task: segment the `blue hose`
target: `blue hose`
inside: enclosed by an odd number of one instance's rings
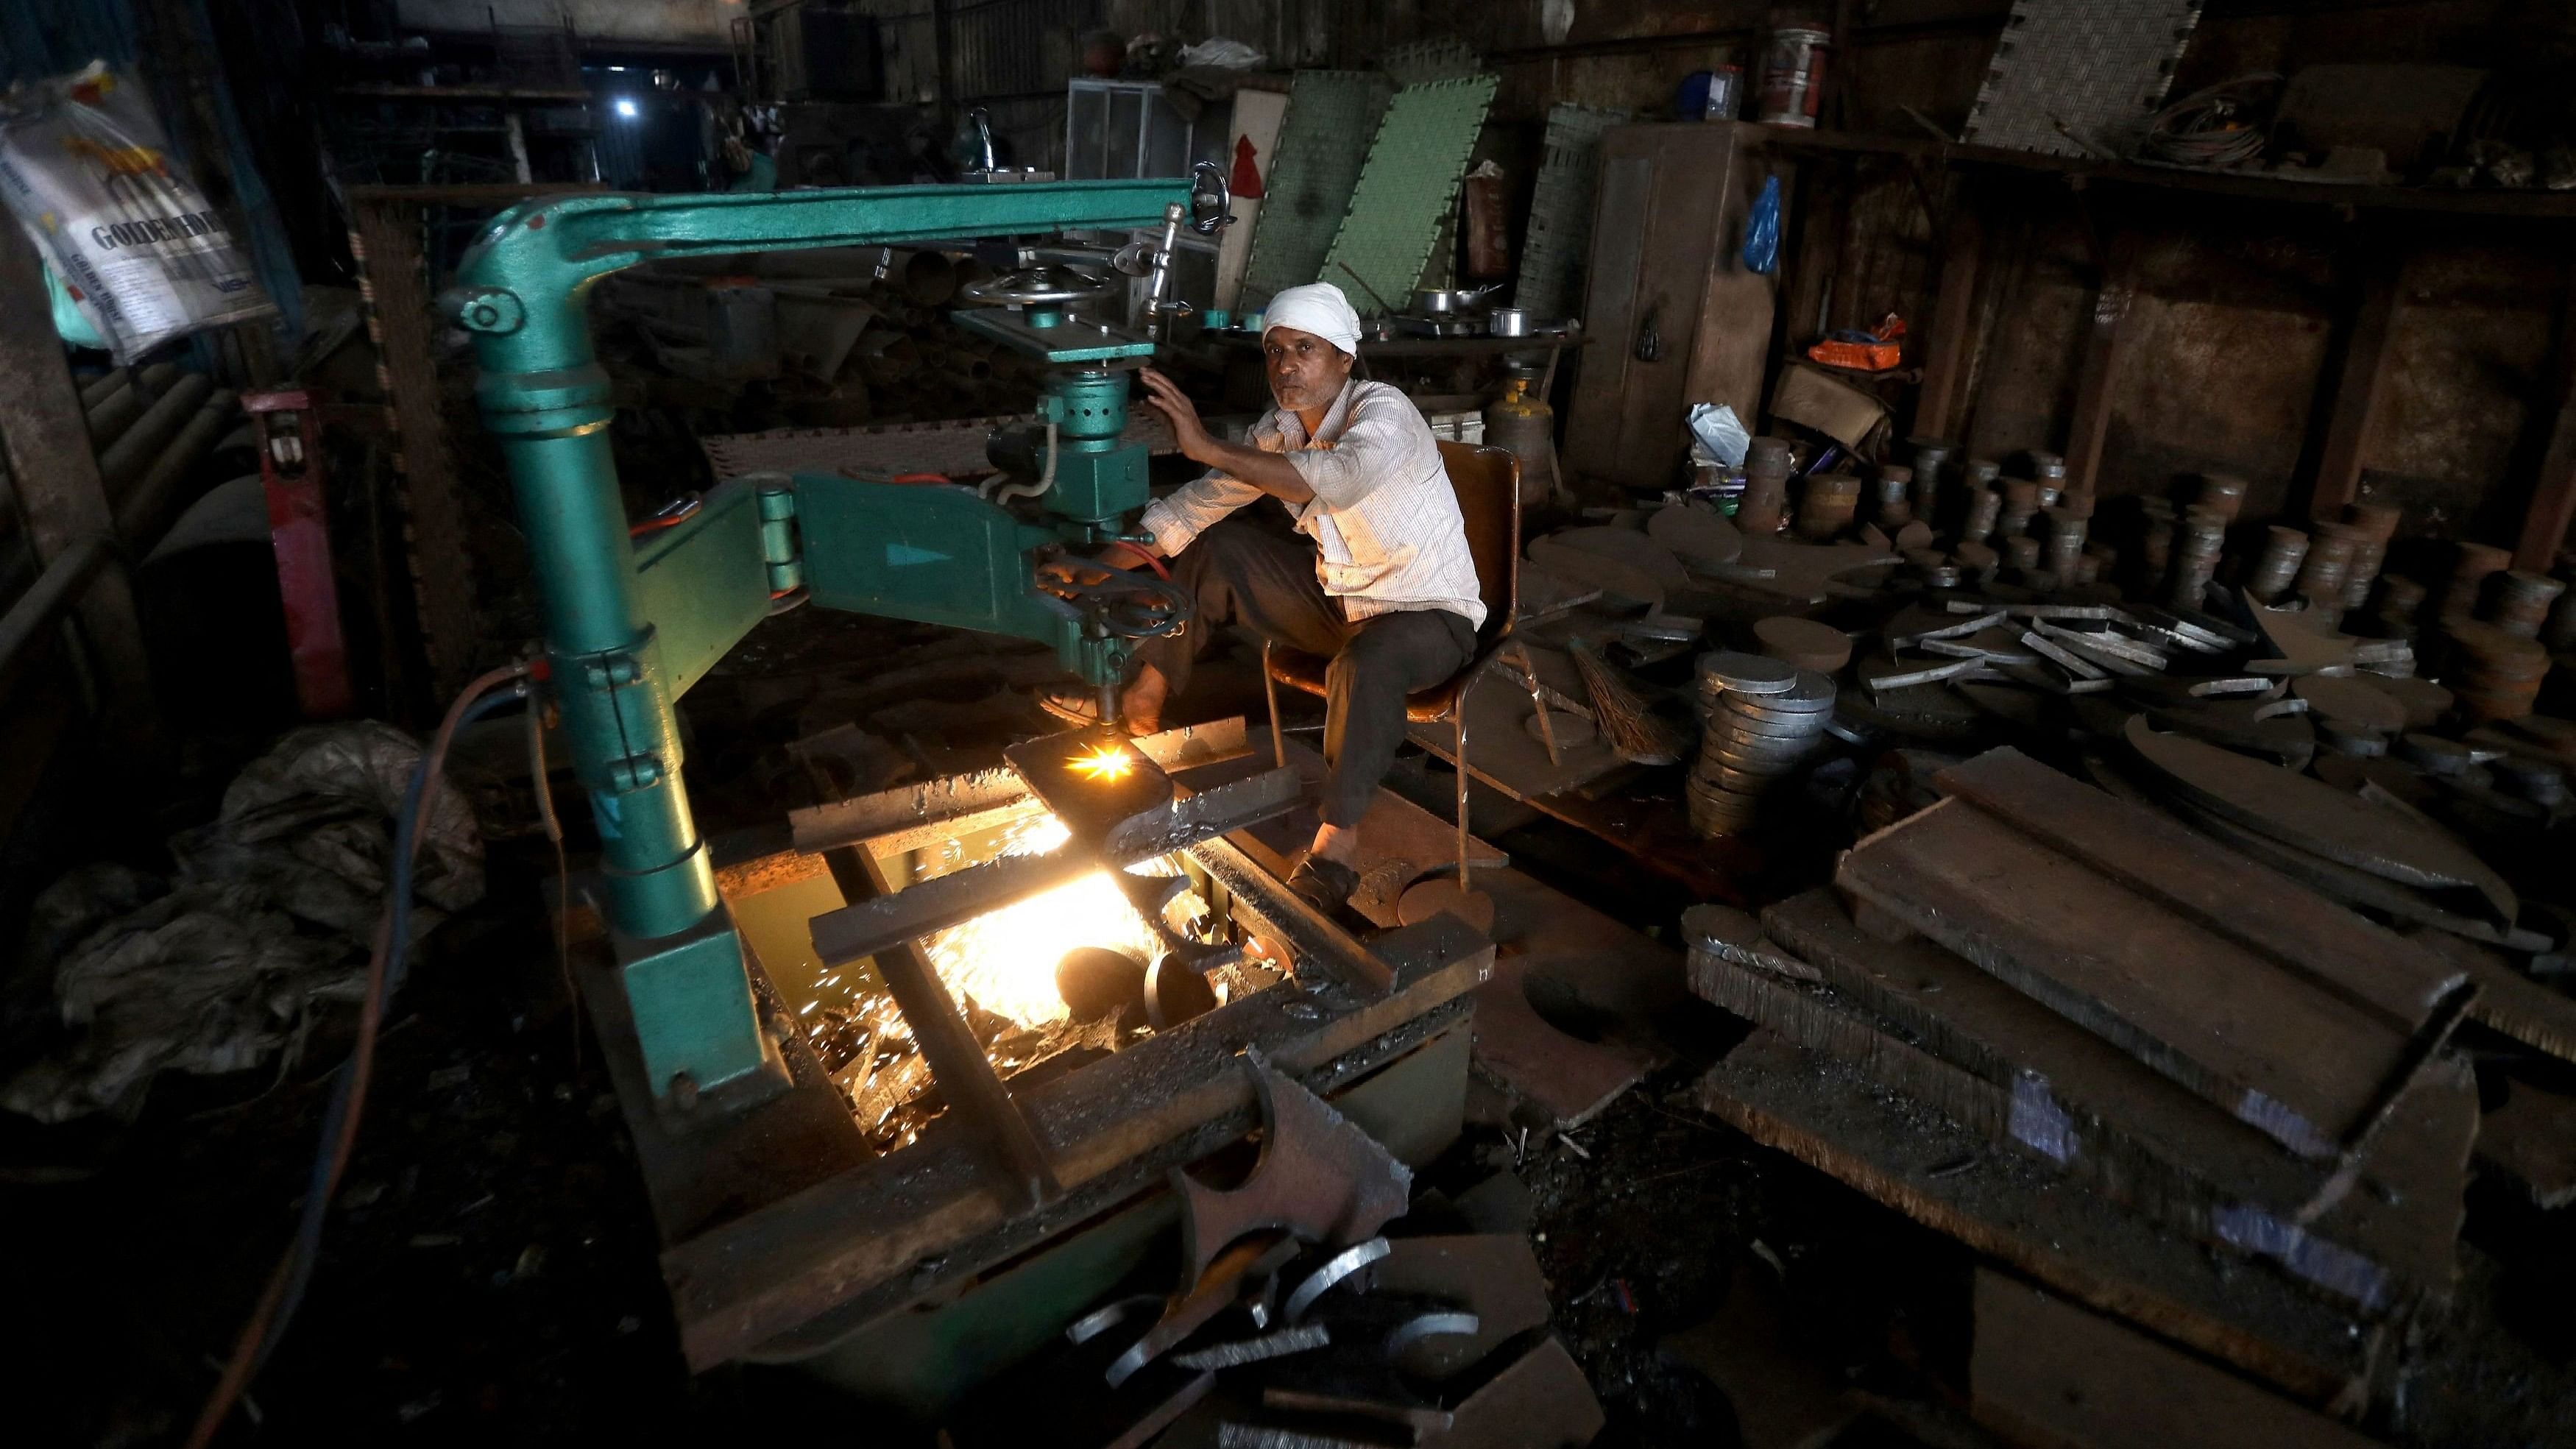
[[[337,1069],[293,1249],[294,1271],[254,1363],[263,1367],[271,1350],[280,1342],[311,1280],[329,1207],[334,1151],[353,1103],[351,1062]],[[430,750],[425,748],[407,785],[392,835],[393,865],[388,887],[391,899],[384,995],[389,1002],[402,985],[407,959],[419,820],[434,759]],[[459,719],[459,728],[526,696],[526,684],[522,683],[513,688],[498,690],[475,701]]]

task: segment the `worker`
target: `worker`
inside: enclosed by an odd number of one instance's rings
[[[1169,698],[1187,688],[1194,659],[1225,626],[1240,624],[1271,643],[1329,658],[1321,825],[1288,884],[1328,913],[1343,908],[1358,882],[1359,826],[1405,735],[1406,695],[1438,685],[1467,664],[1486,611],[1461,515],[1433,435],[1415,405],[1395,386],[1352,378],[1360,319],[1337,286],[1318,283],[1283,290],[1268,305],[1262,344],[1274,406],[1238,445],[1211,436],[1188,397],[1151,367],[1140,371],[1147,402],[1169,421],[1180,453],[1212,471],[1144,509],[1141,521],[1176,584],[1195,600],[1195,613],[1182,633],[1144,642],[1118,704],[1126,728],[1139,735],[1157,729]],[[1278,500],[1303,544],[1228,515],[1266,496]],[[1076,723],[1097,724],[1098,703],[1076,690],[1045,697],[1048,711]],[[1117,545],[1099,561],[1116,567],[1143,561],[1117,558]]]

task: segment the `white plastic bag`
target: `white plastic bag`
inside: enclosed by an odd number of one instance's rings
[[[14,87],[0,104],[0,195],[119,364],[132,363],[165,342],[205,329],[271,315],[276,311],[222,216],[168,158],[166,137],[140,85],[96,62],[82,72]]]
[[[1728,467],[1741,466],[1749,445],[1749,432],[1727,404],[1697,403],[1690,408],[1687,421],[1688,429],[1699,450]]]

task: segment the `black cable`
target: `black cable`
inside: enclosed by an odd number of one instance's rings
[[[296,1235],[277,1263],[187,1441],[189,1449],[205,1449],[282,1335],[310,1280],[331,1201],[349,1159],[364,1106],[384,1004],[401,975],[408,952],[408,927],[420,813],[437,786],[447,750],[463,723],[524,694],[524,685],[507,693],[492,693],[504,685],[521,683],[532,666],[521,664],[491,671],[470,683],[452,704],[416,766],[396,820],[388,901],[373,944],[356,1043],[336,1080]]]

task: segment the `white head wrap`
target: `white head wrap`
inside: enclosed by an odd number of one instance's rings
[[[1264,309],[1264,329],[1288,327],[1321,337],[1346,354],[1355,355],[1360,334],[1359,317],[1341,290],[1334,284],[1320,282],[1288,288],[1276,294]]]

